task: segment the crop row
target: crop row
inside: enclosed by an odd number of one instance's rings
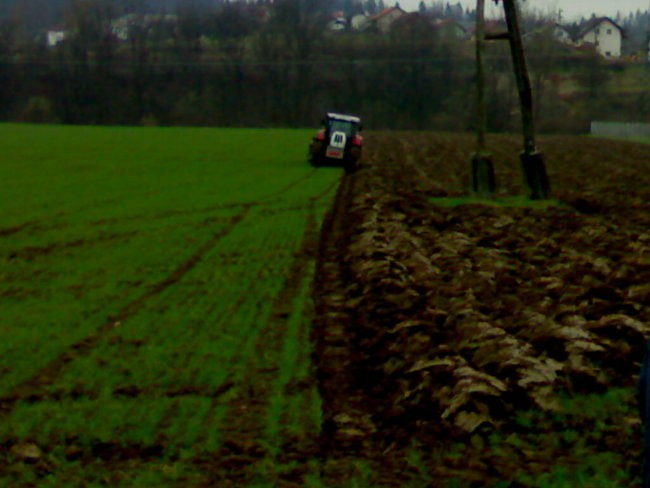
[[[260,429],[274,457],[281,454],[282,437],[318,430],[319,401],[313,383],[300,384],[309,373],[309,292],[315,254],[304,242],[315,237],[339,176],[338,170],[313,171],[304,161],[304,131],[210,131],[9,127],[16,138],[39,135],[40,150],[13,143],[14,158],[27,158],[21,167],[8,153],[1,170],[22,168],[11,190],[18,196],[31,181],[40,191],[11,206],[0,224],[0,258],[4,264],[0,284],[3,319],[0,329],[0,395],[3,406],[0,419],[0,443],[6,446],[34,443],[44,451],[43,461],[35,469],[12,463],[11,456],[0,456],[7,482],[28,482],[35,476],[70,485],[110,475],[118,463],[123,476],[146,485],[159,478],[188,477],[202,459],[215,452],[232,436],[229,427]],[[260,406],[259,426],[236,425],[247,413],[238,411],[242,397],[261,377],[268,385],[256,401]],[[72,152],[72,140],[82,134],[82,149]],[[52,179],[41,177],[43,165],[52,166]],[[44,152],[56,155],[47,164]]]

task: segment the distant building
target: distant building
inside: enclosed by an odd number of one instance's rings
[[[332,18],[328,23],[327,28],[331,31],[342,31],[346,29],[348,23],[345,17],[344,12],[340,11],[332,13]]]
[[[608,17],[592,18],[581,26],[576,41],[577,45],[589,44],[593,44],[598,52],[605,58],[618,58],[621,56],[623,33],[623,29],[614,21]]]
[[[379,13],[371,17],[370,18],[371,23],[375,26],[378,31],[384,34],[388,33],[393,23],[398,19],[402,17],[408,13],[400,7],[396,6],[389,8],[385,9]]]
[[[421,38],[429,36],[434,33],[434,28],[429,19],[423,15],[417,12],[412,12],[397,18],[391,25],[391,34],[395,34],[400,38],[405,36]]]
[[[49,47],[53,47],[65,40],[67,36],[67,32],[64,27],[60,26],[56,26],[46,32],[46,42]]]
[[[353,30],[360,31],[364,31],[370,26],[371,22],[369,17],[362,14],[358,14],[353,16],[350,20],[350,26]]]
[[[572,34],[568,28],[556,22],[549,22],[541,27],[523,34],[523,38],[527,40],[530,39],[541,38],[546,39],[551,38],[560,43],[568,46],[575,45]]]

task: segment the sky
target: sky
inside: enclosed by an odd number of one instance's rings
[[[558,9],[563,9],[563,18],[568,21],[577,20],[581,16],[590,17],[592,12],[599,16],[606,16],[615,17],[618,10],[625,15],[631,11],[635,13],[637,9],[644,11],[650,9],[650,0],[539,0],[526,0],[526,4],[543,12],[552,12],[557,13]],[[416,10],[421,0],[400,0],[399,3],[405,10]],[[453,5],[459,2],[465,7],[469,6],[476,7],[476,0],[445,0]],[[486,0],[486,5],[492,5],[488,10],[488,14],[491,12],[493,16],[495,11],[493,0]],[[387,6],[392,4],[393,2],[389,0],[384,0]],[[502,8],[500,4],[497,12],[501,12]],[[432,2],[430,0],[425,0],[426,5]]]

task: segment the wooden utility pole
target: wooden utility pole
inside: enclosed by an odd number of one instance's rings
[[[530,192],[530,199],[545,199],[549,197],[550,187],[543,157],[536,149],[535,133],[533,113],[532,92],[521,35],[516,0],[503,0],[506,20],[508,28],[512,59],[520,98],[523,128],[524,149],[520,158],[525,180]]]
[[[532,92],[520,31],[518,14],[516,4],[516,0],[504,0],[505,16],[509,34],[509,41],[511,49],[511,53],[515,75],[520,97],[522,115],[524,142],[524,151],[531,153],[535,151],[535,138],[534,123],[532,109]]]
[[[484,94],[485,90],[485,82],[484,53],[486,40],[509,40],[514,70],[519,94],[522,118],[524,149],[520,157],[523,174],[531,199],[545,199],[549,197],[550,189],[543,156],[536,148],[532,92],[520,29],[516,0],[503,0],[508,32],[485,35],[484,18],[485,0],[477,0],[477,16],[476,39],[478,100],[478,130],[477,153],[472,158],[472,187],[475,193],[485,193],[490,184],[483,182],[490,180],[491,175],[491,192],[494,192],[494,173],[492,163],[485,151],[486,111]],[[500,0],[494,0],[496,4]]]
[[[487,110],[485,96],[485,63],[484,59],[485,49],[485,0],[477,0],[476,30],[477,100],[477,142],[476,153],[471,156],[471,185],[473,193],[483,197],[491,197],[496,189],[496,183],[493,163],[490,155],[486,149]]]
[[[477,73],[476,77],[477,83],[477,113],[478,117],[477,124],[477,153],[482,154],[485,150],[485,137],[487,125],[487,110],[485,96],[485,59],[484,61],[486,39],[485,38],[485,0],[477,0],[476,23],[476,57]]]

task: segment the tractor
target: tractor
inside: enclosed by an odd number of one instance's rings
[[[357,116],[335,113],[327,113],[322,121],[323,127],[312,140],[309,149],[309,159],[312,166],[342,166],[347,173],[353,173],[358,169],[362,151],[362,143],[363,139],[360,133],[362,129],[361,119]]]

